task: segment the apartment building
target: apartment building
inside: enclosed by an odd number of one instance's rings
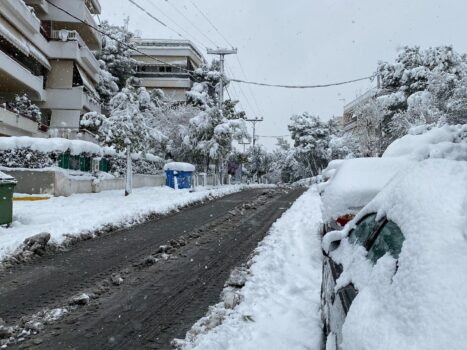
[[[344,111],[342,119],[342,126],[345,133],[350,133],[350,134],[354,133],[357,126],[357,120],[355,116],[355,112],[357,107],[377,97],[378,89],[370,89],[363,94],[359,96],[344,106]]]
[[[134,51],[133,58],[139,63],[136,67],[136,77],[140,78],[143,86],[149,90],[156,89],[161,89],[169,99],[179,102],[185,102],[186,98],[185,93],[191,89],[193,82],[191,75],[186,70],[190,71],[200,67],[205,61],[205,59],[199,50],[190,41],[184,40],[140,39],[142,38],[135,38],[135,42],[138,52]]]
[[[80,119],[83,114],[90,111],[100,111],[100,105],[95,87],[98,80],[99,65],[91,50],[99,50],[101,46],[101,38],[99,33],[87,25],[97,26],[93,16],[100,13],[100,5],[98,0],[52,0],[52,4],[64,9],[87,24],[81,22],[43,0],[3,0],[0,9],[0,100],[4,108],[0,108],[0,135],[12,136],[19,135],[46,137],[50,134],[60,137],[94,139],[90,135],[80,129]],[[40,107],[43,115],[42,120],[38,123],[8,110],[8,102],[13,101],[15,94],[27,94],[31,100]]]

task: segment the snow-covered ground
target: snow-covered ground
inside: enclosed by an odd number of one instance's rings
[[[319,310],[322,261],[319,231],[321,220],[321,200],[315,188],[311,188],[295,202],[291,208],[273,225],[268,235],[259,246],[251,263],[244,287],[237,292],[240,303],[232,309],[225,308],[225,304],[232,304],[232,300],[224,290],[224,301],[211,308],[207,316],[196,323],[184,341],[176,341],[180,349],[189,350],[256,350],[260,349],[281,350],[319,349],[321,329],[321,323]]]
[[[135,189],[130,196],[125,197],[122,190],[108,191],[92,194],[76,194],[69,197],[54,197],[47,200],[37,201],[15,201],[13,211],[13,222],[10,228],[0,227],[0,260],[13,253],[23,242],[26,238],[36,234],[46,232],[51,234],[51,242],[60,243],[66,239],[67,235],[76,236],[84,233],[98,230],[107,225],[127,225],[136,223],[145,219],[147,215],[154,213],[164,214],[183,206],[213,197],[219,197],[242,190],[245,186],[239,185],[233,185],[216,188],[208,188],[198,187],[194,193],[184,190],[175,191],[167,187],[151,187]]]

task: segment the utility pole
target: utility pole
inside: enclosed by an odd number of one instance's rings
[[[240,181],[241,183],[243,178],[244,164],[243,157],[245,156],[246,150],[246,145],[248,145],[252,143],[250,142],[245,142],[242,138],[242,141],[238,143],[240,144],[238,145],[243,145],[243,155],[241,159],[241,165],[240,163],[241,169]]]
[[[253,126],[253,155],[255,158],[256,174],[258,171],[258,160],[256,156],[256,154],[257,152],[255,147],[256,143],[256,123],[261,122],[264,120],[263,117],[259,117],[261,118],[244,119],[246,120],[244,121],[251,122]]]
[[[253,148],[255,148],[256,140],[256,123],[261,122],[264,120],[262,116],[261,118],[245,119],[245,121],[250,122],[252,123],[253,127]]]
[[[221,78],[220,81],[219,103],[219,110],[222,110],[223,105],[224,87],[224,72],[225,56],[228,55],[233,54],[237,54],[237,49],[231,48],[233,49],[225,49],[220,48],[216,49],[207,49],[207,53],[213,55],[219,55],[220,59]]]
[[[239,142],[239,145],[243,145],[243,151],[245,154],[246,150],[246,145],[248,145],[252,143],[250,142],[243,142],[243,139],[242,142]]]

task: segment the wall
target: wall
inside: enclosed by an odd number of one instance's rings
[[[65,171],[41,170],[28,170],[1,170],[5,173],[14,177],[18,182],[15,188],[15,193],[34,194],[47,194],[57,196],[69,196],[75,193],[95,193],[107,190],[123,190],[125,186],[125,182],[123,178],[117,178],[94,181],[89,177],[83,177],[83,179],[68,176]],[[146,187],[159,187],[165,185],[165,177],[161,175],[151,176],[153,175],[134,175],[133,180],[133,188]]]

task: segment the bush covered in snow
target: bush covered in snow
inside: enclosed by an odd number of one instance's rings
[[[0,137],[0,166],[10,168],[40,169],[57,166],[59,158],[62,154],[67,153],[73,156],[79,155],[84,157],[97,158],[104,157],[109,161],[110,167],[110,172],[117,176],[122,176],[125,171],[125,155],[117,153],[113,148],[104,147],[84,141],[55,138],[46,139],[27,137]],[[143,155],[134,154],[132,157],[135,173],[153,175],[160,174],[165,161],[158,157],[149,154]]]
[[[42,118],[42,114],[38,106],[33,103],[26,94],[21,95],[16,95],[14,101],[8,104],[12,111],[18,114],[26,117],[38,122],[41,122]]]

